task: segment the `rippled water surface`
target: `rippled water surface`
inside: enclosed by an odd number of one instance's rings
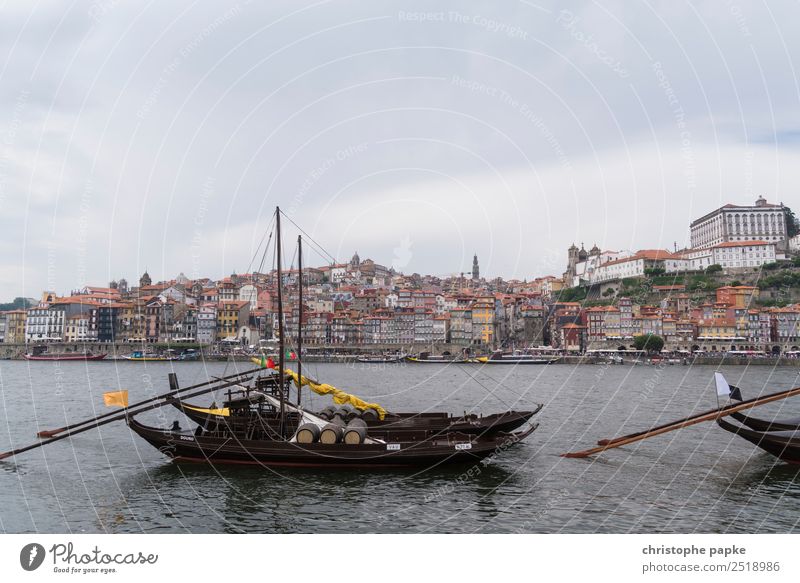
[[[546,404],[538,416],[539,428],[525,443],[502,453],[492,463],[417,471],[362,471],[282,470],[172,463],[118,422],[0,462],[0,530],[6,532],[749,532],[795,532],[800,521],[800,475],[793,469],[709,422],[586,459],[564,459],[558,454],[591,446],[596,440],[641,429],[715,406],[711,367],[571,365],[496,367],[425,365],[308,365],[312,375],[395,410],[436,410],[488,412]],[[32,443],[36,432],[103,412],[101,393],[128,388],[132,402],[168,390],[166,374],[174,369],[183,386],[233,371],[234,364],[101,362],[63,363],[1,361],[0,366],[0,451]],[[797,368],[722,367],[729,380],[741,386],[746,397],[800,385]],[[769,405],[763,415],[800,416],[800,399]],[[141,415],[147,423],[164,426],[181,417],[173,408]],[[318,409],[328,403],[321,397],[305,398]]]

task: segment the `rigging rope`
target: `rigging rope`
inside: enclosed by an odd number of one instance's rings
[[[336,258],[326,250],[322,245],[317,242],[288,216],[281,210],[281,214],[299,230],[310,242],[318,248],[318,252],[325,255],[330,259],[332,263],[337,263]]]

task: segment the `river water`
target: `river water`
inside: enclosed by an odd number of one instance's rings
[[[561,453],[590,447],[599,439],[635,431],[714,407],[713,367],[695,366],[566,365],[528,366],[318,364],[306,367],[313,376],[397,411],[434,410],[489,412],[546,405],[536,417],[540,427],[522,444],[499,454],[491,463],[416,471],[333,471],[174,464],[118,422],[0,462],[0,532],[195,532],[570,532],[795,532],[800,530],[800,476],[797,471],[709,422],[607,452],[593,459],[565,459]],[[0,451],[32,443],[36,432],[105,412],[101,396],[104,391],[128,389],[131,402],[168,390],[166,373],[175,371],[183,387],[249,365],[220,363],[44,362],[0,361]],[[742,387],[745,398],[800,385],[797,367],[721,367],[730,382]],[[179,418],[184,428],[192,425],[171,407],[141,415],[148,424],[167,426]],[[766,405],[760,415],[800,416],[800,399]],[[328,404],[324,397],[306,397],[307,403],[318,409]]]

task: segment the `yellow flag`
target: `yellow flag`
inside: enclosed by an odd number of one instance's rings
[[[112,407],[116,406],[123,407],[128,407],[128,390],[123,390],[121,391],[111,392],[107,392],[103,394],[104,403],[106,407]]]

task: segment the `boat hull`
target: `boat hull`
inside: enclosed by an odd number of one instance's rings
[[[146,426],[131,417],[127,423],[133,431],[165,455],[177,461],[188,461],[208,463],[247,464],[271,467],[308,467],[334,469],[357,468],[397,468],[428,467],[436,465],[478,461],[522,440],[534,430],[535,425],[525,432],[509,435],[496,439],[472,440],[467,436],[449,434],[441,438],[419,442],[348,445],[343,443],[333,444],[301,444],[284,441],[259,439],[255,440],[242,439],[232,434],[210,435],[168,431]]]
[[[27,360],[32,361],[95,361],[104,359],[108,355],[105,353],[92,355],[77,355],[63,354],[41,355],[34,355],[26,354],[22,356]]]
[[[791,431],[800,430],[800,418],[796,418],[770,421],[753,417],[740,412],[737,412],[730,415],[733,418],[750,429],[761,432],[784,431]]]
[[[122,356],[121,358],[128,361],[139,362],[172,362],[180,360],[179,358],[171,358],[149,357],[140,357]]]
[[[419,364],[442,364],[446,365],[451,364],[465,364],[471,361],[467,359],[425,359],[413,357],[406,357],[406,361],[410,363]]]
[[[557,363],[559,358],[549,359],[517,359],[513,358],[493,359],[489,358],[484,360],[479,360],[480,364],[499,365],[545,365]]]
[[[717,422],[719,426],[728,431],[739,436],[785,462],[793,464],[800,464],[800,431],[782,431],[762,432],[751,429],[747,427],[733,424],[723,418],[718,418]]]

